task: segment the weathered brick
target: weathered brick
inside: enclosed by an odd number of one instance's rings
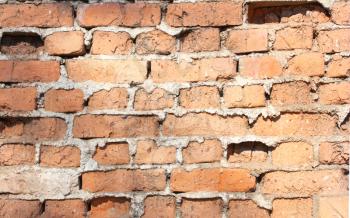
[[[127,60],[107,60],[85,59],[79,60],[68,60],[66,64],[67,69],[69,78],[77,82],[82,82],[90,80],[95,82],[116,83],[128,83],[135,82],[137,83],[142,82],[146,79],[147,71],[147,66],[145,61]]]
[[[83,92],[79,89],[66,90],[62,89],[51,89],[45,93],[44,98],[44,106],[45,110],[57,112],[77,112],[82,110],[83,108],[84,100],[84,96]]]
[[[40,205],[40,201],[36,200],[25,200],[5,199],[0,199],[0,217],[7,218],[12,218],[16,217],[27,218],[39,217],[41,208]]]
[[[283,83],[273,84],[270,97],[270,101],[272,105],[280,106],[297,104],[304,105],[312,103],[311,88],[309,84],[303,81],[297,81],[293,82]]]
[[[196,60],[192,62],[188,62],[182,61],[179,63],[169,60],[160,60],[152,61],[151,72],[151,77],[153,81],[158,83],[167,82],[194,82],[214,80],[229,79],[233,77],[236,73],[236,63],[232,59],[228,58],[212,58],[206,59]]]
[[[85,54],[84,37],[84,33],[80,31],[71,31],[67,32],[56,32],[46,37],[44,43],[46,52],[51,55],[73,56],[77,56]]]
[[[114,218],[116,217],[125,218],[130,216],[130,212],[129,212],[131,207],[130,200],[126,198],[104,197],[98,197],[100,198],[96,198],[92,199],[91,203],[90,218]]]
[[[331,77],[349,77],[350,75],[350,58],[342,58],[339,56],[334,56],[332,61],[328,64],[328,68],[326,76]]]
[[[80,150],[78,147],[70,146],[58,146],[60,147],[55,146],[43,145],[40,150],[40,165],[42,166],[57,167],[79,167],[80,165]]]
[[[209,108],[219,108],[220,106],[220,97],[218,88],[214,86],[197,86],[199,87],[195,87],[183,89],[180,90],[179,101],[180,106],[181,106],[188,109]]]
[[[274,49],[279,50],[301,49],[311,49],[313,42],[313,31],[312,27],[306,26],[301,26],[303,27],[292,28],[294,27],[289,27],[276,31],[276,39],[274,43]]]
[[[321,76],[325,74],[324,58],[322,53],[317,53],[314,52],[310,53],[304,53],[296,56],[289,60],[288,64],[289,66],[287,70],[286,69],[286,74],[290,75],[307,76]]]
[[[136,52],[139,54],[161,54],[166,55],[171,53],[175,51],[176,41],[175,37],[172,36],[162,31],[158,30],[154,30],[152,31],[151,31],[139,34],[136,39]]]
[[[174,163],[176,160],[176,147],[172,146],[157,146],[157,145],[154,141],[150,140],[143,140],[137,142],[137,148],[135,158],[135,163],[140,164],[159,164]]]
[[[36,88],[32,87],[29,87],[25,88],[8,88],[0,89],[0,111],[31,111],[36,109],[36,98],[37,92]]]
[[[261,192],[265,194],[284,195],[310,196],[314,194],[340,194],[346,192],[348,188],[348,179],[342,170],[320,170],[316,171],[310,171],[288,172],[284,172],[278,171],[265,174],[262,180],[261,185]]]
[[[180,27],[183,26],[216,26],[237,25],[242,24],[242,2],[198,2],[194,3],[185,3],[169,4],[167,8],[166,21],[170,26]]]
[[[190,142],[187,147],[183,148],[182,152],[184,163],[199,163],[212,162],[216,162],[220,161],[223,153],[223,151],[221,143],[219,140],[212,139],[212,140],[209,139],[202,142]]]
[[[244,163],[251,162],[255,163],[260,162],[265,162],[267,158],[268,147],[264,144],[263,143],[254,141],[251,142],[247,141],[249,142],[245,142],[234,144],[229,144],[227,150],[227,156],[228,162],[239,163]]]
[[[126,32],[117,32],[99,31],[95,31],[93,34],[91,50],[91,54],[96,54],[96,55],[100,54],[111,55],[117,54],[124,55],[130,54],[132,50],[133,44],[133,42],[131,36]]]
[[[228,218],[234,218],[238,216],[241,218],[250,218],[254,217],[259,218],[269,218],[270,216],[267,210],[259,207],[254,201],[250,200],[230,200],[229,203]]]
[[[95,152],[93,156],[93,158],[98,164],[105,165],[121,164],[125,164],[129,163],[130,159],[129,154],[129,147],[128,143],[109,143],[103,147],[97,147]]]
[[[198,52],[211,51],[215,51],[220,50],[220,33],[219,29],[215,28],[199,28],[201,29],[196,29],[192,31],[187,34],[182,38],[181,39],[180,50],[183,52]]]
[[[324,84],[320,86],[318,91],[319,93],[319,102],[322,104],[349,104],[350,102],[350,82],[349,82],[343,81],[345,82],[334,83]]]
[[[311,198],[297,198],[293,199],[275,199],[273,202],[273,207],[271,217],[274,218],[286,217],[303,218],[312,218],[313,210],[313,203]]]
[[[74,121],[73,132],[74,136],[80,138],[87,138],[110,137],[114,138],[121,137],[151,136],[156,136],[159,134],[158,127],[159,127],[158,118],[155,116],[138,116],[106,115],[83,115],[75,117]]]
[[[0,7],[0,26],[3,27],[44,27],[42,28],[50,27],[73,26],[73,11],[72,6],[68,3],[51,3],[47,4],[2,4]]]
[[[228,108],[243,107],[253,108],[254,107],[260,107],[265,106],[265,91],[262,85],[247,85],[243,87],[239,86],[226,86],[224,89],[223,95],[224,99],[224,106]]]
[[[334,2],[331,9],[331,17],[333,22],[340,25],[346,25],[350,24],[350,2],[346,1],[337,1],[339,2]]]
[[[271,56],[260,56],[258,57],[246,57],[240,58],[239,63],[239,71],[242,76],[257,79],[261,79],[268,78],[277,77],[282,75],[282,66],[280,62],[275,58]]]
[[[319,216],[320,218],[339,217],[349,217],[349,198],[346,194],[346,196],[336,196],[324,197],[320,197],[319,202],[318,209],[319,207]]]
[[[172,114],[168,114],[163,124],[163,135],[168,136],[194,136],[198,135],[205,136],[215,136],[219,135],[223,136],[232,135],[244,135],[247,131],[247,120],[245,117],[235,116],[229,116],[225,117],[217,115],[213,115],[205,113],[191,113],[178,117]]]
[[[313,160],[313,149],[312,145],[309,144],[304,142],[286,142],[278,145],[272,152],[272,162],[274,165],[281,166],[306,165],[311,165]]]
[[[320,144],[319,149],[319,162],[323,164],[348,164],[349,160],[349,151],[350,143],[348,142],[339,142],[341,143],[333,142],[324,142]]]
[[[109,90],[101,90],[94,93],[89,97],[88,104],[88,109],[91,110],[115,109],[124,109],[127,107],[128,101],[128,91],[124,88],[113,88]]]
[[[231,51],[235,53],[245,53],[252,52],[267,51],[268,49],[268,33],[266,29],[248,29],[246,30],[233,30],[229,31],[225,44],[226,48]]]
[[[192,199],[184,198],[182,201],[180,209],[181,214],[183,218],[202,217],[221,218],[222,216],[221,212],[222,210],[223,204],[222,200],[218,198],[208,199]]]
[[[103,172],[87,172],[82,175],[82,189],[91,192],[120,192],[143,191],[159,191],[164,190],[166,183],[166,179],[164,169],[135,170],[117,169],[119,170]]]
[[[187,171],[181,168],[177,168],[172,171],[170,181],[170,187],[173,192],[189,192],[208,191],[231,192],[249,192],[255,189],[255,184],[256,180],[254,176],[250,175],[249,171],[242,169],[233,169],[217,168],[199,169],[195,169],[191,171]]]
[[[106,3],[86,4],[82,4],[78,5],[77,14],[77,20],[80,26],[86,27],[107,26],[121,26],[132,27],[155,26],[160,23],[161,15],[160,4],[148,4],[139,2],[141,3],[129,3],[125,4],[121,3]]]
[[[252,129],[253,134],[267,136],[325,136],[335,134],[337,133],[337,129],[336,125],[337,121],[336,117],[326,114],[302,113],[286,113],[281,115],[277,118],[264,118],[260,116],[254,125]]]
[[[0,82],[50,82],[57,81],[60,76],[60,67],[58,61],[43,61],[29,60],[25,61],[15,60],[16,61],[10,60],[0,60]]]
[[[145,199],[144,204],[144,213],[141,218],[152,218],[156,217],[169,218],[175,218],[176,216],[176,201],[175,197],[171,196],[150,196]]]
[[[45,212],[40,216],[44,218],[59,217],[69,217],[84,218],[86,213],[85,203],[81,200],[75,199],[70,199],[68,200],[49,200],[45,201]]]
[[[322,52],[330,53],[337,52],[349,51],[350,49],[350,38],[347,36],[350,35],[350,29],[336,29],[334,30],[328,30],[320,31],[318,35],[317,40],[319,48]]]
[[[147,90],[141,89],[137,90],[135,94],[134,107],[137,110],[160,110],[168,108],[172,108],[174,104],[175,95],[174,95],[163,89],[157,88],[156,88],[150,92],[145,91]]]
[[[5,145],[0,145],[0,166],[21,165],[33,165],[35,160],[35,148],[33,145],[27,144],[3,144]]]

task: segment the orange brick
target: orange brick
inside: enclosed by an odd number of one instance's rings
[[[313,31],[312,27],[304,26],[296,28],[289,27],[276,31],[276,39],[274,43],[274,49],[279,50],[301,49],[311,49],[313,42]]]
[[[88,109],[91,110],[115,109],[124,109],[127,107],[128,101],[128,91],[124,88],[113,88],[109,90],[101,90],[94,93],[89,97],[88,105]]]
[[[85,217],[86,211],[85,205],[83,201],[82,200],[74,199],[70,199],[68,200],[49,200],[45,201],[45,210],[41,217],[45,218],[56,217],[72,217],[81,218]]]
[[[82,175],[82,189],[91,192],[120,192],[143,191],[159,191],[164,190],[166,183],[166,179],[164,169],[135,170],[117,169],[119,170],[103,172],[87,172]]]
[[[242,107],[246,107],[250,108],[259,107],[265,106],[265,91],[262,85],[248,85],[243,87],[239,86],[228,86],[224,88],[224,106],[228,108]]]
[[[322,53],[318,53],[312,52],[314,53],[304,53],[296,56],[289,60],[288,64],[289,66],[286,72],[288,75],[309,76],[321,76],[325,74],[324,58]]]
[[[56,32],[46,37],[44,43],[46,52],[51,55],[73,56],[77,56],[85,54],[84,37],[84,33],[80,31],[73,31],[69,32]]]
[[[334,83],[324,84],[320,86],[318,91],[319,93],[319,102],[322,104],[349,104],[350,102],[350,82],[349,82],[343,81],[345,82]]]
[[[237,163],[256,162],[254,163],[261,162],[265,162],[267,158],[268,147],[264,144],[260,142],[251,142],[247,141],[249,142],[245,142],[234,144],[229,144],[227,150],[227,152],[228,162]]]
[[[154,141],[150,140],[145,140],[141,141],[138,141],[137,146],[137,148],[135,158],[135,163],[140,164],[158,164],[175,163],[176,161],[176,147],[172,146],[157,146],[157,145]]]
[[[278,218],[282,217],[291,218],[312,218],[313,216],[313,203],[311,198],[297,198],[295,199],[275,199],[273,202],[273,207],[272,211],[271,218]]]
[[[134,108],[137,110],[161,110],[167,108],[172,108],[174,104],[174,101],[175,95],[172,94],[163,89],[157,88],[156,88],[150,92],[145,91],[147,90],[141,89],[137,90],[135,94]]]
[[[57,81],[60,76],[60,66],[58,61],[34,61],[36,60],[23,61],[15,60],[17,61],[7,60],[0,60],[0,82],[50,82]]]
[[[235,75],[236,71],[236,63],[232,59],[228,58],[212,58],[206,59],[196,60],[192,62],[187,62],[183,61],[179,63],[169,60],[160,60],[152,61],[151,72],[151,78],[155,82],[159,83],[166,82],[194,82],[215,80],[226,79],[230,79]]]
[[[0,7],[0,26],[3,27],[44,27],[42,28],[50,27],[73,26],[73,10],[72,6],[68,3],[60,3],[38,4],[26,4],[2,4]]]
[[[139,34],[136,39],[136,52],[139,54],[161,54],[166,55],[171,53],[175,51],[176,41],[175,37],[171,36],[164,32],[159,30],[154,30],[152,31],[151,31]]]
[[[215,51],[220,50],[220,33],[219,29],[215,28],[199,28],[201,29],[196,29],[192,31],[187,34],[182,38],[181,39],[181,46],[180,50],[183,52],[196,52],[211,51]]]
[[[350,75],[350,58],[343,58],[334,56],[332,61],[328,64],[328,68],[326,76],[331,77],[349,77]]]
[[[268,34],[266,29],[249,29],[247,30],[233,30],[229,31],[225,44],[227,49],[230,50],[235,53],[246,53],[250,52],[267,51],[268,49]]]
[[[216,26],[237,25],[242,24],[242,2],[198,2],[194,3],[183,3],[169,4],[167,8],[166,21],[168,25],[177,27],[186,26]]]
[[[25,88],[8,88],[0,89],[0,111],[31,111],[36,109],[36,98],[37,92],[36,88],[32,87],[29,87]]]
[[[341,1],[337,2],[334,2],[331,9],[331,17],[333,22],[340,25],[349,25],[350,23],[350,2],[346,1]]]
[[[219,92],[217,87],[203,86],[197,86],[199,87],[195,87],[183,89],[180,90],[179,101],[180,106],[181,106],[188,109],[209,108],[219,108],[220,106],[220,97]]]
[[[282,66],[279,61],[275,58],[271,56],[261,56],[259,57],[246,57],[240,58],[239,63],[239,71],[242,76],[247,77],[258,79],[270,78],[280,76],[282,75]]]
[[[319,208],[319,216],[320,218],[339,217],[349,217],[349,199],[348,195],[344,196],[338,196],[324,197],[320,197],[318,208]]]
[[[313,102],[311,95],[311,88],[308,83],[301,81],[297,81],[293,82],[283,83],[277,84],[273,84],[270,97],[270,101],[272,105],[280,106],[298,104],[302,105],[309,104]]]
[[[320,163],[325,164],[348,164],[349,160],[349,151],[350,143],[348,142],[342,142],[338,143],[334,142],[335,143],[329,142],[324,142],[320,144],[319,149],[319,159]]]
[[[129,154],[129,147],[128,143],[109,143],[103,147],[97,147],[95,152],[93,156],[93,158],[98,164],[105,165],[121,164],[125,164],[129,163],[130,159]]]
[[[145,199],[144,204],[144,213],[142,217],[143,218],[152,218],[156,217],[169,218],[175,218],[176,216],[176,201],[175,197],[171,196],[150,196]]]
[[[270,216],[267,210],[259,207],[252,200],[230,200],[229,203],[228,218],[234,218],[238,216],[241,218],[253,218],[251,217],[260,218],[269,218]]]
[[[190,142],[187,147],[183,148],[182,152],[184,163],[201,163],[212,162],[216,162],[220,161],[223,153],[223,151],[221,143],[219,140],[212,139],[212,140],[208,139],[201,143],[199,142]]]
[[[229,116],[225,117],[217,115],[213,115],[205,113],[190,113],[177,118],[175,115],[171,114],[168,115],[163,123],[163,135],[166,136],[224,136],[233,135],[237,136],[246,134],[247,130],[247,120],[245,117],[235,116]]]
[[[350,38],[347,36],[350,35],[350,29],[338,29],[334,30],[328,30],[320,31],[318,35],[317,40],[320,51],[328,53],[337,52],[349,51],[350,49]]]
[[[272,162],[274,165],[281,166],[305,165],[311,165],[313,160],[313,148],[310,144],[302,142],[285,142],[287,143],[282,143],[277,146],[272,152]]]
[[[100,198],[96,198],[92,199],[91,203],[90,218],[110,218],[121,217],[119,218],[125,217],[129,217],[130,213],[130,211],[129,213],[131,207],[130,200],[126,198],[104,197],[98,197]]]
[[[51,146],[43,145],[42,147],[41,145],[40,158],[40,162],[41,166],[58,167],[79,167],[80,165],[80,150],[78,147],[70,146]]]
[[[97,54],[113,55],[115,54],[126,55],[131,53],[133,46],[133,42],[131,36],[126,32],[116,32],[99,31],[95,31],[93,34],[91,50],[91,54]]]
[[[22,165],[32,165],[34,164],[35,156],[35,148],[33,145],[25,144],[3,144],[5,145],[0,145],[0,166]]]
[[[119,26],[134,27],[155,26],[160,23],[161,15],[161,10],[159,4],[148,4],[139,2],[141,3],[129,3],[125,4],[121,3],[104,3],[86,4],[82,4],[78,5],[77,14],[77,20],[81,27],[85,27],[108,26]]]
[[[256,180],[254,176],[250,175],[249,171],[242,169],[231,169],[217,168],[199,169],[195,169],[191,171],[187,171],[181,168],[177,168],[172,171],[170,181],[170,187],[173,192],[189,192],[208,191],[231,192],[249,192],[255,189],[255,184]]]
[[[77,112],[82,110],[84,106],[83,107],[84,101],[84,95],[82,91],[78,89],[67,90],[59,89],[52,89],[46,92],[44,97],[45,99],[44,104],[45,110],[57,112]]]
[[[180,209],[182,217],[185,218],[200,217],[221,218],[222,216],[221,212],[222,210],[223,204],[222,200],[217,198],[209,199],[190,199],[184,198],[181,205]]]
[[[267,173],[263,178],[261,184],[261,192],[265,194],[284,195],[312,196],[314,194],[341,194],[347,191],[348,187],[348,178],[344,174],[342,170],[319,170],[317,171],[310,171],[288,172],[274,171],[276,172]]]
[[[90,80],[95,82],[108,83],[128,83],[135,82],[137,83],[142,82],[146,79],[147,71],[147,66],[145,61],[127,60],[107,60],[85,59],[81,59],[79,60],[68,60],[66,64],[67,69],[69,78],[77,82],[82,82]]]
[[[0,217],[7,218],[15,217],[30,218],[35,217],[39,217],[41,209],[40,202],[41,201],[35,200],[25,200],[5,199],[0,199]]]

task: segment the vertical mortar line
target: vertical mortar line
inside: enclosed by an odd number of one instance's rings
[[[40,155],[41,145],[40,143],[36,143],[34,144],[35,148],[35,153],[34,164],[36,165],[40,165]]]

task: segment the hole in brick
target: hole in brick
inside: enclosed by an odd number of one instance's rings
[[[36,54],[40,53],[43,49],[43,42],[40,36],[34,33],[4,33],[1,40],[1,44],[0,51],[5,54],[14,55],[21,55]]]
[[[227,158],[228,162],[236,163],[253,162],[263,162],[267,159],[268,147],[267,145],[261,142],[249,141],[247,142],[229,144],[228,146],[227,153]]]
[[[253,2],[248,4],[248,23],[258,24],[271,23],[299,22],[308,22],[321,23],[329,21],[329,14],[325,8],[321,4],[317,3],[303,2],[295,2],[281,1],[279,2]]]

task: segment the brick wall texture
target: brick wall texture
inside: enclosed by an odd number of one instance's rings
[[[325,218],[348,217],[348,180],[350,125],[350,1],[343,0],[301,1],[257,1],[253,0],[207,1],[132,1],[128,2],[50,1],[2,1],[0,8],[0,217],[7,218],[140,218],[266,218]]]

